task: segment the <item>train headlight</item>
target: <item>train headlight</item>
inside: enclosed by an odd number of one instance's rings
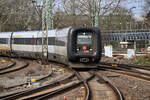
[[[90,49],[90,51],[93,51],[93,49]]]

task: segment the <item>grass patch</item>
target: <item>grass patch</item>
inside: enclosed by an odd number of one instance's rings
[[[134,64],[139,65],[145,65],[150,66],[150,55],[146,55],[148,56],[136,57],[134,60]]]

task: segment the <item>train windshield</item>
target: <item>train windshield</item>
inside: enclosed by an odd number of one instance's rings
[[[92,34],[90,33],[79,33],[77,37],[77,44],[92,44]]]

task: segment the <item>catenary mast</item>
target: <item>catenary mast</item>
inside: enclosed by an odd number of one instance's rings
[[[91,15],[92,19],[91,23],[92,21],[92,26],[97,27],[99,27],[99,14],[97,9],[96,8],[96,1],[94,0],[90,0],[91,10]]]
[[[43,0],[42,16],[42,62],[45,63],[48,61],[48,30],[53,29],[53,13],[52,15],[53,11],[52,13],[53,4],[52,6],[53,2],[53,0]]]

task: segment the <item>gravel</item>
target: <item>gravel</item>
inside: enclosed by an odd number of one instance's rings
[[[58,94],[58,96],[51,97],[51,98],[47,100],[50,100],[84,100],[84,94],[85,96],[84,92],[85,94],[84,89],[84,87],[79,86],[79,87],[69,90],[67,92],[60,94]],[[65,98],[66,98],[67,99],[65,99]]]
[[[53,71],[53,73],[51,77],[46,81],[48,81],[47,83],[51,82],[55,80],[57,80],[61,78],[66,77],[64,76],[70,74],[70,73],[65,71],[65,69],[59,66],[55,66],[50,64],[46,66],[43,66],[39,64],[35,59],[35,61],[27,60],[22,60],[18,61],[17,59],[12,59],[15,61],[17,61],[17,65],[15,66],[18,66],[22,64],[26,61],[29,62],[30,65],[26,68],[19,71],[0,76],[0,87],[6,88],[8,87],[15,86],[20,84],[25,83],[27,82],[27,78],[35,78],[37,80],[48,75],[52,72],[51,67],[55,68],[56,70],[57,71]],[[12,93],[18,92],[26,90],[21,87],[16,87],[16,89],[6,90],[1,89],[0,92],[0,96],[5,95]],[[61,69],[61,71],[59,70],[58,72],[58,69]]]
[[[128,76],[116,74],[109,72],[104,72],[100,71],[99,73],[103,74],[105,76],[109,76],[109,79],[122,91],[123,95],[125,98],[125,100],[150,100],[150,82],[149,82],[139,79]],[[112,77],[116,75],[120,75],[117,77]]]
[[[106,57],[102,57],[100,62],[106,62],[113,63],[126,64],[134,64],[132,59],[119,59],[116,57],[112,58]]]

